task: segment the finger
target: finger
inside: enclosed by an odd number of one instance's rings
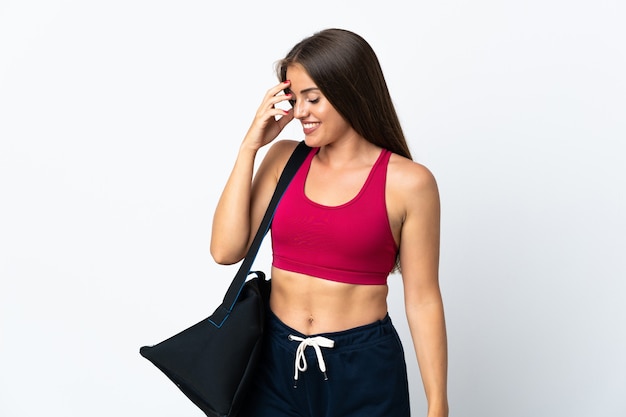
[[[264,117],[271,115],[275,115],[274,111],[279,111],[278,115],[283,110],[278,107],[276,107],[276,103],[277,104],[284,101],[289,100],[289,96],[282,95],[278,96],[273,96],[265,99],[257,111],[257,117],[266,118]],[[272,113],[267,114],[268,111]]]
[[[267,90],[266,94],[260,106],[257,111],[257,117],[264,118],[265,111],[276,109],[276,104],[286,101],[291,99],[291,95],[284,94],[280,94],[280,92],[289,87],[290,83],[288,80],[275,86]],[[279,116],[283,114],[278,113]]]
[[[279,103],[288,101],[292,99],[292,94],[278,94],[280,95],[273,96],[267,99],[266,102],[266,106],[269,107],[274,107]]]
[[[275,122],[288,115],[293,112],[290,110],[286,110],[278,108],[269,108],[262,112],[260,112],[256,120],[263,125],[267,125],[269,122],[273,121]]]
[[[283,114],[283,116],[279,119],[277,121],[278,126],[281,131],[286,125],[294,119],[293,109],[290,109],[290,110]]]
[[[286,89],[288,89],[290,85],[290,81],[285,81],[267,90],[265,97],[266,100],[276,96],[280,93]]]

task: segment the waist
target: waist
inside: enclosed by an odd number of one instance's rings
[[[334,343],[334,348],[324,354],[335,354],[347,349],[353,349],[354,345],[362,345],[368,343],[377,343],[381,340],[390,337],[397,337],[397,333],[388,314],[385,314],[383,318],[363,325],[339,331],[315,333],[316,334],[304,334],[285,323],[271,310],[269,310],[267,320],[267,334],[276,341],[291,350],[295,349],[295,344],[288,339],[290,335],[298,336],[304,338],[308,337],[321,336],[331,339]]]
[[[306,275],[283,270],[276,268],[272,268],[272,290],[270,300],[271,309],[286,324],[304,334],[311,334],[340,331],[368,324],[384,318],[387,313],[387,301],[388,289],[387,285],[364,285],[348,284],[321,279]]]

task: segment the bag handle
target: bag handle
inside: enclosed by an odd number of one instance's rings
[[[219,328],[223,325],[233,308],[245,283],[262,242],[269,228],[277,206],[291,180],[310,152],[311,148],[307,146],[304,141],[301,141],[294,150],[282,172],[271,200],[249,249],[239,269],[225,295],[222,303],[208,319],[214,325]],[[260,278],[265,279],[261,275]]]

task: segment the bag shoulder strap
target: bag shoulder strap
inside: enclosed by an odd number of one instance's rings
[[[262,242],[269,229],[272,220],[277,206],[291,180],[310,152],[311,148],[306,145],[302,140],[295,148],[280,177],[270,202],[249,249],[233,280],[226,293],[222,303],[209,318],[209,321],[217,327],[221,327],[228,317],[234,306],[245,283]]]

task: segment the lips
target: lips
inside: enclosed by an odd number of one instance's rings
[[[320,124],[319,122],[304,122],[302,123],[304,134],[306,135],[310,134],[318,128]]]

